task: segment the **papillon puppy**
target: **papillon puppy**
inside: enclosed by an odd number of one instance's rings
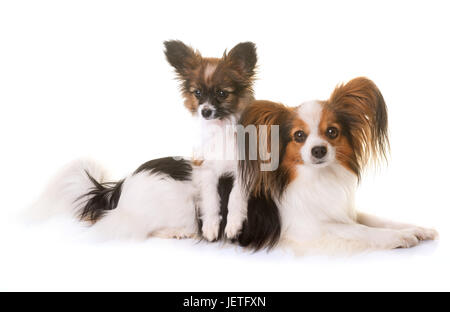
[[[238,44],[221,58],[204,58],[196,51],[179,41],[166,41],[165,46],[165,54],[170,64],[174,67],[181,82],[182,92],[186,106],[198,121],[202,136],[200,157],[194,159],[174,158],[170,157],[152,160],[140,166],[134,173],[119,181],[113,182],[106,176],[106,172],[97,163],[87,160],[77,161],[69,165],[55,178],[37,204],[44,209],[35,209],[38,214],[52,215],[56,212],[68,212],[90,225],[93,230],[106,239],[113,238],[130,238],[143,239],[153,236],[168,238],[198,238],[201,231],[208,240],[214,240],[223,235],[224,229],[227,224],[227,209],[235,197],[234,210],[240,213],[245,210],[246,203],[241,194],[242,189],[235,181],[237,166],[237,160],[210,159],[217,145],[221,144],[230,148],[233,155],[236,145],[233,127],[244,109],[253,99],[253,83],[257,58],[255,44],[248,42]],[[233,229],[235,234],[241,230],[243,216],[236,215]],[[262,239],[257,237],[247,235],[243,245],[249,246]]]
[[[237,236],[242,226],[241,220],[246,216],[246,199],[241,193],[242,188],[239,184],[239,179],[234,179],[237,168],[235,126],[243,110],[254,100],[253,87],[257,57],[255,45],[250,42],[239,43],[221,58],[204,58],[199,52],[194,50],[180,41],[165,41],[167,60],[174,68],[181,83],[181,89],[186,108],[190,111],[197,122],[200,140],[194,152],[194,162],[198,167],[200,185],[199,210],[202,223],[202,234],[208,241],[215,241],[219,236],[220,223],[223,224],[221,214],[221,199],[217,188],[222,188],[222,184],[231,186],[228,207],[223,207],[228,213],[225,231],[227,237],[232,238]]]
[[[250,197],[248,208],[248,216],[269,211],[273,219],[266,230],[274,231],[275,235],[270,236],[270,244],[274,245],[278,239],[287,243],[292,243],[302,251],[325,247],[351,250],[372,249],[386,249],[415,246],[421,241],[434,239],[438,236],[435,230],[389,221],[356,211],[354,195],[362,172],[370,162],[384,160],[389,149],[387,109],[382,94],[373,82],[365,78],[357,78],[336,88],[329,99],[325,101],[311,101],[294,108],[267,101],[256,101],[244,111],[240,121],[243,126],[255,125],[264,126],[268,133],[259,132],[260,144],[265,145],[271,153],[277,150],[279,157],[279,166],[274,170],[261,170],[264,160],[258,155],[257,159],[249,159],[248,143],[240,147],[245,149],[246,159],[239,162],[240,173],[245,188]],[[275,129],[278,133],[278,145],[269,139]],[[259,230],[248,223],[250,233]],[[281,231],[274,230],[281,226]]]

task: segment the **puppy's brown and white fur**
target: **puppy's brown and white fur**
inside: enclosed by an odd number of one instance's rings
[[[199,233],[199,207],[205,235],[211,241],[217,237],[221,216],[226,217],[223,210],[219,214],[219,198],[223,199],[220,208],[227,205],[237,207],[236,212],[245,211],[245,201],[230,200],[234,198],[241,199],[241,187],[234,187],[231,194],[240,194],[228,197],[232,182],[231,176],[221,177],[224,173],[236,174],[237,166],[236,160],[210,160],[210,154],[206,153],[199,161],[188,159],[168,157],[151,160],[141,165],[133,173],[118,181],[112,181],[106,178],[107,174],[97,163],[87,160],[81,160],[68,164],[48,187],[42,196],[33,207],[33,214],[40,218],[60,213],[69,213],[87,224],[101,239],[122,238],[144,239],[149,237],[180,238],[197,238]],[[234,148],[234,136],[224,137],[224,133],[232,133],[232,129],[225,131],[228,126],[234,126],[242,111],[253,98],[252,86],[256,61],[256,53],[254,43],[240,43],[220,59],[205,58],[179,41],[170,41],[165,43],[167,59],[175,69],[182,84],[182,90],[186,106],[198,120],[203,136],[201,147],[213,147],[212,154],[220,138],[226,138],[224,144]],[[260,240],[266,239],[266,235],[260,235],[264,239],[255,238],[246,227],[241,245],[257,248]],[[233,218],[240,221],[242,216]],[[203,112],[206,108],[208,113]]]
[[[389,147],[387,132],[387,111],[383,97],[374,83],[366,78],[357,78],[336,88],[329,99],[325,101],[311,101],[294,108],[290,108],[278,103],[256,101],[242,114],[241,123],[245,126],[252,124],[256,125],[279,126],[279,146],[269,146],[272,150],[278,147],[280,162],[279,167],[273,171],[260,171],[262,160],[240,160],[240,172],[249,193],[253,196],[274,201],[278,208],[281,221],[281,240],[307,250],[317,247],[334,247],[350,249],[385,249],[416,246],[421,240],[435,239],[437,231],[410,225],[388,221],[356,211],[354,199],[355,191],[362,172],[370,161],[384,159]]]
[[[237,168],[235,148],[235,126],[243,110],[254,100],[252,88],[255,74],[255,68],[257,60],[255,44],[249,42],[241,43],[237,45],[221,58],[204,58],[199,52],[194,50],[180,41],[165,41],[167,60],[174,68],[181,83],[181,89],[185,105],[197,121],[200,141],[194,152],[195,163],[199,165],[200,197],[199,205],[201,215],[203,236],[210,241],[218,238],[221,219],[219,212],[220,208],[220,198],[217,191],[219,178],[226,174],[235,175]],[[242,225],[241,219],[245,218],[246,202],[243,198],[237,179],[231,191],[228,207],[228,219],[225,231],[226,235],[231,238],[237,235]]]

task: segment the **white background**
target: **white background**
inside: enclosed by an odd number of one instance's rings
[[[1,139],[0,186],[2,200],[0,207],[0,290],[266,290],[449,290],[450,245],[448,241],[450,217],[449,117],[450,25],[448,1],[311,1],[307,3],[278,1],[23,1],[0,1],[0,135]],[[436,228],[440,233],[440,241],[423,244],[410,250],[396,250],[346,257],[313,257],[297,258],[280,250],[252,254],[236,248],[182,241],[153,239],[145,242],[116,242],[99,245],[78,238],[79,225],[61,219],[37,226],[25,225],[15,216],[39,195],[48,180],[64,163],[82,156],[90,156],[103,163],[117,177],[122,177],[147,160],[161,156],[190,154],[191,132],[190,116],[183,106],[172,70],[164,59],[162,42],[169,39],[179,39],[197,48],[206,56],[218,56],[241,41],[254,41],[258,46],[259,72],[255,88],[257,98],[297,105],[306,100],[327,98],[337,83],[362,75],[372,78],[382,91],[389,109],[392,150],[390,166],[364,179],[358,194],[358,206],[363,210],[393,219]]]

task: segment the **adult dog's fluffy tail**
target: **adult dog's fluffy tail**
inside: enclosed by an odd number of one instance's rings
[[[32,206],[28,212],[28,216],[35,220],[43,220],[56,215],[65,214],[69,214],[88,221],[94,221],[100,217],[104,211],[110,209],[118,200],[117,189],[120,194],[121,183],[110,184],[105,182],[105,171],[97,164],[93,160],[81,159],[68,164],[53,178],[42,195]]]

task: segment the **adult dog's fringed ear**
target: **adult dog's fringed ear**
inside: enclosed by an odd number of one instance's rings
[[[335,113],[338,119],[338,122],[342,124],[351,144],[358,162],[358,172],[371,160],[377,161],[381,159],[386,159],[389,149],[387,108],[383,97],[377,86],[369,79],[362,77],[358,77],[343,85],[337,86],[327,103],[327,107]]]
[[[283,160],[287,143],[290,139],[290,121],[294,115],[293,110],[281,104],[267,101],[254,101],[243,113],[240,119],[240,125],[246,128],[253,126],[256,130],[257,136],[255,144],[250,144],[251,137],[250,136],[244,140],[238,140],[238,147],[240,152],[243,152],[244,159],[239,161],[238,166],[241,179],[247,193],[256,196],[276,197],[277,198],[281,195],[288,183],[289,178],[288,173],[282,165]],[[272,161],[267,159],[267,155],[273,156],[276,152],[278,156],[277,167],[272,170],[262,170],[263,164]],[[276,139],[277,145],[272,147],[272,126],[278,127],[278,131]],[[251,159],[249,150],[252,146],[256,147],[256,159]]]
[[[198,66],[201,59],[201,56],[199,52],[194,50],[190,47],[186,45],[182,42],[178,40],[173,40],[164,42],[165,50],[165,54],[168,62],[174,67],[176,71],[180,76],[184,76],[189,71],[194,69]]]
[[[254,76],[257,60],[256,45],[252,42],[243,42],[238,44],[233,48],[229,52],[226,56],[227,61],[229,61],[235,69],[245,74],[246,78],[250,78]]]

